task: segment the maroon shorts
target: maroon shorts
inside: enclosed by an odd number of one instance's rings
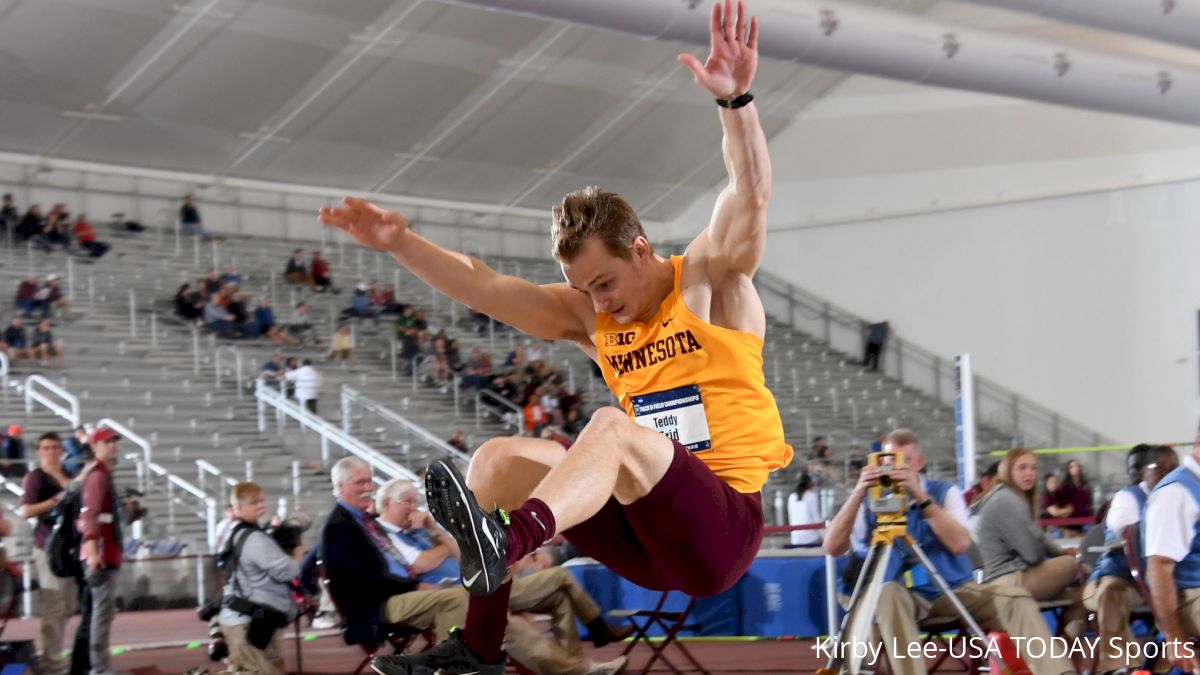
[[[715,595],[731,587],[746,571],[759,550],[764,526],[761,495],[739,493],[721,480],[693,453],[675,442],[673,460],[667,472],[647,495],[629,506],[611,498],[595,516],[561,533],[585,554],[637,585],[654,590],[678,590],[700,598]]]

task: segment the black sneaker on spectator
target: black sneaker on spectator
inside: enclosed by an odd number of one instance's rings
[[[436,673],[443,675],[502,675],[506,669],[507,659],[503,652],[498,663],[486,664],[463,642],[461,629],[452,628],[448,638],[437,645],[423,652],[410,654],[377,655],[371,662],[372,669],[381,675],[432,675]]]

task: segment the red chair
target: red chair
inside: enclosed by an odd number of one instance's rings
[[[641,671],[636,671],[628,667],[623,672],[629,675],[649,673],[657,661],[661,660],[670,670],[678,675],[687,672],[709,673],[691,654],[684,644],[676,639],[680,631],[685,630],[695,631],[701,627],[697,624],[686,624],[697,599],[689,596],[687,605],[682,611],[668,611],[663,608],[671,591],[667,591],[662,593],[654,609],[617,609],[609,611],[608,615],[614,618],[629,620],[635,627],[635,631],[630,637],[622,654],[627,656],[641,642],[651,649],[652,655]],[[673,664],[665,652],[672,645],[694,667],[686,672]],[[655,643],[649,639],[648,633],[655,625],[666,633],[661,642]]]

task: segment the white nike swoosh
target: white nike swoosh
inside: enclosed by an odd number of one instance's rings
[[[477,571],[476,573],[464,582],[466,586],[471,586],[480,575],[482,571]]]

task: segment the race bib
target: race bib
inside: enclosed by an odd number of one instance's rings
[[[641,426],[658,432],[676,441],[690,451],[699,452],[711,449],[711,437],[699,386],[689,385],[675,389],[633,397],[634,421]]]

